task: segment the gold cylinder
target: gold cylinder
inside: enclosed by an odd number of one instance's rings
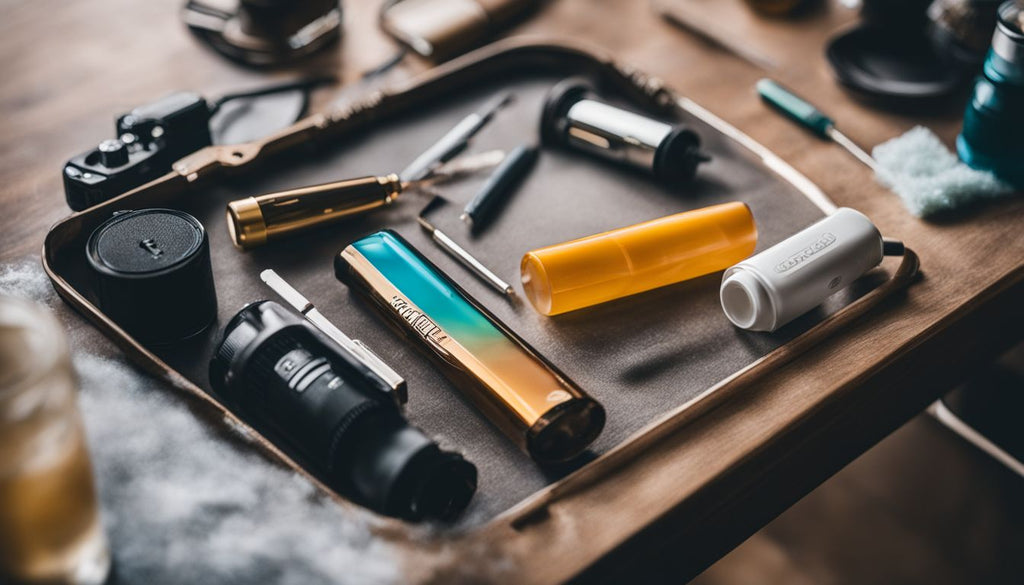
[[[228,203],[226,215],[230,237],[237,248],[248,250],[268,242],[312,228],[337,221],[343,218],[368,212],[391,203],[401,192],[401,181],[396,174],[379,177],[372,176],[306,187],[236,200]]]

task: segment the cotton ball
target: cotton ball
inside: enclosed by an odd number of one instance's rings
[[[0,294],[33,300],[40,302],[48,303],[56,299],[56,294],[37,259],[32,258],[22,260],[16,263],[0,266]]]
[[[916,216],[925,217],[941,212],[957,209],[972,203],[1009,194],[1014,191],[1010,186],[1002,182],[991,173],[970,168],[949,151],[937,136],[928,129],[918,126],[900,136],[875,147],[872,154],[879,166],[876,179],[899,195],[908,209]]]
[[[372,537],[364,515],[343,508],[322,495],[304,478],[237,447],[209,429],[156,380],[144,377],[120,362],[79,354],[74,360],[82,382],[81,404],[119,577],[130,583],[220,583],[251,582],[291,584],[344,583],[392,583],[401,580],[390,551]]]
[[[80,352],[73,357],[81,388],[79,399],[106,525],[115,557],[116,583],[177,584],[259,583],[289,585],[348,584],[388,584],[402,581],[392,550],[371,535],[368,514],[344,508],[318,492],[308,480],[246,449],[241,435],[226,436],[208,428],[185,405],[186,396],[117,359],[106,359]],[[32,299],[58,309],[61,305],[37,258],[0,267],[0,294]],[[78,327],[68,333],[94,343],[101,338],[94,331]]]

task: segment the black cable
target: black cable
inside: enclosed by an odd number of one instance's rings
[[[297,90],[308,91],[313,88],[318,86],[337,82],[336,78],[332,76],[321,76],[267,86],[254,90],[227,94],[214,101],[210,107],[210,116],[214,114],[226,103],[238,99],[256,97]]]

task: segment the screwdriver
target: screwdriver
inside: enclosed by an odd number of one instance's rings
[[[807,129],[822,139],[831,140],[845,149],[861,162],[877,173],[878,165],[872,157],[849,138],[837,129],[833,120],[813,105],[773,80],[765,78],[760,80],[756,86],[759,95],[767,103],[795,122]]]

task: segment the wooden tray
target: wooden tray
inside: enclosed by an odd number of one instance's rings
[[[691,187],[675,192],[660,188],[644,176],[572,153],[545,151],[538,166],[490,230],[472,238],[455,216],[483,179],[469,180],[440,189],[454,205],[430,219],[512,283],[522,254],[529,249],[668,214],[731,200],[747,201],[759,226],[759,250],[772,245],[831,211],[833,205],[813,184],[771,153],[700,106],[673,93],[659,81],[579,46],[511,40],[487,47],[403,84],[363,94],[256,143],[206,148],[176,163],[174,172],[108,202],[64,219],[48,232],[43,252],[44,267],[60,295],[110,337],[141,367],[172,382],[197,413],[230,440],[243,440],[229,428],[242,424],[210,392],[206,371],[213,343],[225,321],[247,302],[275,296],[257,279],[260,269],[275,268],[346,332],[366,342],[410,382],[409,419],[475,463],[481,471],[480,490],[465,517],[453,527],[442,527],[426,538],[411,525],[367,513],[378,535],[408,549],[410,578],[427,579],[439,566],[480,578],[516,550],[570,543],[579,538],[565,518],[553,521],[553,509],[570,509],[576,495],[599,486],[642,450],[671,436],[695,417],[741,391],[752,391],[757,379],[843,327],[889,295],[908,286],[918,267],[910,250],[892,274],[876,271],[810,314],[772,335],[736,331],[722,314],[717,300],[718,274],[551,319],[536,314],[526,303],[507,303],[451,261],[420,232],[414,220],[427,199],[406,193],[391,209],[243,254],[230,245],[222,217],[226,201],[281,188],[397,171],[456,122],[499,91],[513,91],[517,101],[482,131],[472,146],[477,151],[536,141],[541,101],[548,86],[568,75],[588,75],[600,84],[609,100],[693,125],[715,158]],[[425,360],[400,342],[369,309],[333,279],[331,259],[349,241],[382,227],[395,228],[485,305],[607,407],[609,422],[590,455],[563,469],[540,469],[484,421]],[[219,323],[205,335],[175,348],[149,348],[132,339],[95,307],[84,267],[84,243],[90,232],[117,210],[172,206],[197,216],[209,230],[219,302]],[[270,459],[299,470],[339,502],[345,501],[305,469],[301,457],[275,446],[274,436],[249,428],[252,440]],[[620,544],[633,535],[627,528],[609,524],[607,537]],[[521,567],[518,573],[538,579],[550,572]],[[466,563],[485,549],[494,563]],[[442,546],[451,547],[452,555],[431,554]],[[664,497],[672,498],[672,485],[665,484]]]

